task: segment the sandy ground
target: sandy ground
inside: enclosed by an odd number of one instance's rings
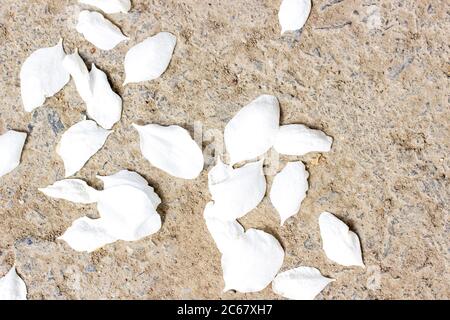
[[[195,126],[203,128],[203,146],[207,148],[232,116],[244,105],[263,93],[275,94],[279,99],[282,111],[282,123],[303,123],[323,130],[336,139],[331,153],[302,156],[310,173],[310,189],[299,214],[280,227],[277,215],[267,198],[256,209],[241,220],[245,227],[260,228],[275,235],[285,248],[286,256],[282,270],[302,265],[315,266],[324,274],[337,280],[319,295],[318,299],[450,299],[449,276],[449,88],[449,9],[447,1],[388,1],[316,0],[304,31],[281,35],[277,17],[280,0],[218,1],[161,1],[134,0],[131,13],[108,15],[132,39],[110,51],[97,50],[75,31],[74,26],[80,7],[75,0],[2,0],[0,6],[0,133],[11,128],[29,133],[19,168],[0,179],[0,275],[4,274],[14,263],[27,284],[30,299],[159,299],[278,298],[269,288],[253,294],[222,293],[223,284],[219,253],[206,229],[202,216],[203,209],[209,198],[206,169],[196,181],[176,179],[151,166],[140,154],[138,136],[130,124],[134,122],[182,125],[192,132]],[[163,216],[163,228],[154,235],[135,242],[116,242],[92,253],[77,253],[57,238],[78,216],[97,216],[95,205],[78,205],[45,197],[36,189],[63,178],[63,164],[54,151],[62,133],[84,116],[85,107],[72,82],[33,113],[24,113],[20,96],[19,69],[26,57],[36,49],[55,45],[62,36],[67,53],[77,48],[88,64],[94,63],[107,72],[113,85],[124,101],[123,116],[104,146],[76,176],[101,189],[95,174],[109,175],[123,168],[140,172],[156,189],[164,201],[158,212]],[[123,87],[123,58],[129,47],[160,31],[171,31],[179,39],[167,73],[157,80]],[[317,219],[322,210],[332,211],[360,235],[366,268],[346,268],[330,262],[322,252]],[[285,162],[296,158],[281,157],[280,169]]]

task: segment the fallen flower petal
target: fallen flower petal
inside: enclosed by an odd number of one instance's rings
[[[63,64],[74,80],[77,90],[87,106],[87,115],[94,120],[105,129],[111,129],[115,123],[120,120],[122,111],[122,99],[112,90],[105,73],[93,64],[90,73],[77,51],[73,54],[67,55],[63,62]]]
[[[66,179],[57,181],[53,184],[44,188],[37,189],[47,196],[58,199],[62,199],[76,203],[80,203],[85,204],[93,203],[97,201],[99,191],[87,185],[85,181],[78,179]]]
[[[284,257],[284,250],[276,239],[271,235],[260,230],[253,229],[249,229],[241,237],[231,242],[223,254],[221,261],[225,286],[224,292],[230,290],[236,290],[243,293],[250,292],[256,292],[264,289],[275,277],[282,265]]]
[[[318,269],[310,267],[299,267],[280,273],[276,276],[272,283],[272,288],[275,293],[289,299],[300,300],[313,300],[327,285],[336,280],[322,276]]]
[[[110,50],[112,49],[121,42],[129,38],[123,35],[120,29],[108,20],[101,14],[97,12],[93,12],[86,10],[82,10],[79,15],[76,30],[84,36],[87,41],[88,41],[98,48],[104,50]]]
[[[300,209],[301,203],[306,196],[306,193],[308,189],[308,179],[309,175],[305,168],[304,164],[299,161],[297,162],[290,162],[286,164],[285,168],[274,177],[270,194],[270,200],[280,215],[281,225],[290,217],[296,214]]]
[[[58,239],[64,240],[70,247],[77,251],[83,251],[92,252],[105,245],[116,241],[118,239],[108,234],[107,226],[105,227],[102,219],[92,219],[87,217],[83,217],[75,220],[72,224],[65,232],[62,236],[58,237]]]
[[[250,103],[242,108],[228,123],[225,127],[224,134],[225,145],[230,157],[231,166],[240,161],[253,159],[263,154],[271,148],[275,140],[279,127],[279,121],[280,113],[278,101],[276,97],[269,95],[261,95]]]
[[[283,0],[280,7],[278,15],[281,28],[281,34],[287,31],[293,31],[301,29],[304,25],[308,18],[311,10],[311,0]]]
[[[359,238],[354,232],[350,231],[347,225],[332,214],[328,212],[322,212],[319,218],[319,224],[322,241],[322,245],[326,255],[329,259],[339,264],[346,266],[357,266],[364,267]]]
[[[126,185],[120,185],[103,190],[100,194],[97,204],[97,208],[105,228],[111,236],[127,241],[135,241],[158,231],[161,227],[161,218],[154,207],[152,202],[147,195],[142,189]]]
[[[244,233],[244,229],[240,223],[234,220],[230,221],[227,221],[217,218],[217,214],[214,213],[214,202],[209,202],[206,206],[204,212],[204,217],[207,228],[221,253],[224,253],[228,248],[231,243],[241,237]]]
[[[104,12],[108,14],[119,13],[119,12],[126,13],[131,9],[131,1],[129,0],[79,0],[79,4],[80,3],[93,6],[98,8]]]
[[[150,124],[143,126],[133,124],[134,128],[138,131],[140,138],[140,148],[143,155],[152,165],[168,173],[173,176],[185,179],[194,179],[199,175],[203,168],[204,164],[204,159],[201,149],[191,137],[188,131],[176,125],[167,126],[163,126],[155,124]]]
[[[170,33],[166,32],[161,32],[149,38],[129,49],[125,57],[124,64],[126,79],[123,85],[130,83],[153,80],[162,75],[167,68],[171,60],[176,43],[176,37]]]
[[[101,180],[102,180],[104,185],[104,189],[106,189],[121,185],[129,185],[140,189],[145,192],[151,201],[155,210],[161,202],[160,198],[155,192],[153,187],[149,186],[147,181],[141,176],[138,173],[126,170],[121,170],[115,174],[108,176],[96,176]]]
[[[27,297],[27,289],[24,281],[20,278],[16,272],[15,266],[14,265],[4,277],[0,278],[0,300],[27,300],[26,295]]]
[[[10,130],[0,136],[0,177],[9,173],[15,169],[20,163],[21,156],[23,148],[27,135],[26,133]]]
[[[262,167],[264,161],[249,163],[239,168],[234,169],[230,166],[226,166],[219,160],[215,167],[212,168],[208,175],[209,188],[215,208],[214,212],[216,218],[224,220],[234,220],[243,216],[255,208],[262,200],[266,191],[266,182]]]
[[[65,176],[67,177],[72,175],[81,169],[88,160],[102,147],[111,131],[106,130],[99,127],[97,125],[93,120],[83,120],[72,126],[62,135],[61,140],[57,148],[57,154],[63,159],[65,170]]]
[[[74,81],[77,90],[81,97],[85,102],[91,99],[92,95],[92,92],[90,84],[90,77],[89,72],[84,62],[79,55],[77,50],[72,54],[68,55],[64,58],[62,63],[67,72],[71,75]]]
[[[104,182],[104,191],[98,191],[88,186],[84,181],[76,179],[67,179],[57,182],[51,186],[39,190],[49,196],[68,200],[73,202],[86,203],[96,202],[100,218],[94,219],[83,217],[74,221],[73,223],[59,239],[66,241],[74,250],[91,252],[105,245],[119,240],[134,241],[154,233],[161,228],[161,219],[155,208],[162,202],[159,197],[149,185],[146,180],[137,173],[126,170],[122,170],[111,176],[98,177]]]
[[[285,125],[281,126],[276,138],[274,145],[274,149],[279,153],[287,155],[295,155],[300,156],[312,152],[326,152],[330,151],[333,139],[319,130],[311,129],[303,125],[297,124],[290,125]]]
[[[106,129],[111,129],[115,123],[120,120],[122,111],[122,98],[112,90],[105,73],[93,64],[90,73],[90,80],[92,92],[92,98],[87,103],[87,113],[89,117],[93,119],[101,126]]]
[[[21,68],[20,74],[21,92],[22,99],[25,111],[30,112],[36,108],[44,104],[46,98],[52,96],[61,90],[67,84],[70,79],[69,73],[63,68],[62,63],[65,56],[64,50],[62,44],[62,39],[56,46],[47,48],[42,48],[35,51],[26,59]]]

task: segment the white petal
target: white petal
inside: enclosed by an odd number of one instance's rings
[[[105,245],[116,241],[117,239],[109,234],[102,219],[92,219],[85,216],[74,221],[71,226],[67,229],[63,235],[58,238],[67,242],[70,247],[77,251],[84,251],[91,252]]]
[[[102,147],[111,131],[106,130],[99,127],[97,125],[93,120],[83,120],[72,126],[62,135],[61,140],[57,148],[57,152],[64,162],[65,172],[65,176],[67,177],[72,175],[81,169],[88,160]]]
[[[264,289],[275,277],[282,265],[284,257],[284,253],[283,249],[277,240],[271,235],[259,230],[249,229],[240,237],[236,240],[232,241],[222,256],[221,260],[225,285],[224,291],[232,290],[236,290],[243,293],[248,292],[256,292]]]
[[[98,8],[104,12],[110,14],[122,12],[123,13],[127,13],[131,8],[131,1],[129,0],[79,0],[79,3],[90,5]]]
[[[311,129],[303,125],[297,124],[293,124],[291,125],[287,125],[281,126],[276,138],[274,145],[274,149],[279,153],[287,155],[296,155],[298,156],[306,154],[310,152],[326,152],[330,151],[333,139],[319,130]]]
[[[218,164],[212,168],[208,175],[209,181],[209,189],[213,199],[215,208],[214,212],[216,218],[224,220],[234,220],[243,216],[255,208],[262,200],[266,191],[266,182],[262,167],[263,161],[249,163],[239,168],[234,169],[230,166],[225,166],[219,159]]]
[[[121,42],[129,39],[124,35],[123,35],[120,29],[108,20],[103,17],[103,15],[97,12],[93,12],[86,10],[82,10],[79,15],[76,30],[84,36],[86,40],[93,44],[95,46],[103,50],[110,50],[112,49]]]
[[[162,75],[167,68],[171,60],[176,43],[176,38],[173,34],[166,32],[161,32],[147,39],[131,48],[127,53],[125,57],[124,65],[126,76],[124,84],[152,80],[157,78]]]
[[[87,113],[89,117],[93,119],[101,126],[106,129],[111,129],[114,124],[120,120],[122,111],[122,98],[112,90],[105,73],[93,64],[90,73],[90,83],[92,91],[92,99],[86,102],[87,104]]]
[[[274,292],[286,298],[298,300],[312,300],[330,283],[335,280],[322,276],[318,269],[310,267],[298,267],[281,273],[276,276],[272,283],[272,288]]]
[[[240,161],[252,159],[261,155],[268,151],[273,144],[279,128],[279,121],[280,113],[278,101],[276,97],[269,95],[261,95],[250,103],[242,108],[227,124],[224,131],[224,137],[226,148],[230,156],[230,161],[232,165]]]
[[[23,148],[27,135],[26,133],[10,130],[0,136],[0,177],[14,170],[20,163],[21,156]]]
[[[87,185],[85,181],[78,179],[65,179],[63,180],[57,181],[53,184],[44,188],[39,188],[39,191],[43,192],[45,195],[53,198],[62,199],[76,203],[80,203],[85,204],[93,203],[97,201],[99,191]]]
[[[173,176],[185,179],[193,179],[197,177],[203,169],[204,161],[202,151],[196,143],[191,137],[188,131],[176,125],[167,126],[163,126],[155,124],[150,124],[143,126],[133,124],[140,136],[140,148],[143,155],[152,165],[168,173]]]
[[[305,168],[304,164],[299,161],[297,162],[290,162],[286,164],[285,168],[274,177],[270,194],[270,200],[280,215],[281,225],[290,217],[296,214],[300,209],[301,203],[306,196],[306,193],[308,189],[308,179],[309,175]]]
[[[90,77],[89,72],[84,62],[79,55],[77,49],[74,53],[66,56],[63,60],[63,66],[72,77],[76,86],[77,90],[81,97],[85,102],[91,99],[92,96],[92,92],[90,84]]]
[[[244,229],[240,223],[234,220],[230,221],[225,221],[221,219],[217,219],[216,216],[213,202],[209,202],[206,206],[204,212],[204,216],[206,225],[220,252],[223,253],[227,250],[232,242],[243,236],[244,232]]]
[[[339,264],[346,266],[359,266],[364,267],[361,251],[359,238],[355,233],[349,230],[348,226],[329,212],[323,212],[319,218],[319,224],[322,241],[322,245],[326,255],[329,259]]]
[[[17,274],[14,265],[4,277],[0,278],[0,300],[27,300],[26,296],[27,294],[27,290],[26,286],[24,282]]]
[[[301,29],[304,25],[308,18],[311,10],[311,0],[283,0],[280,7],[278,15],[282,34],[286,31],[293,31]]]
[[[161,202],[160,198],[155,192],[153,187],[149,186],[147,180],[142,177],[138,173],[126,170],[121,170],[115,174],[108,176],[96,176],[102,180],[104,185],[104,189],[106,189],[117,186],[122,185],[127,185],[135,187],[140,189],[145,192],[151,201],[155,209],[156,209]]]
[[[106,129],[111,129],[114,124],[120,120],[122,109],[122,99],[112,90],[105,73],[93,64],[90,73],[77,51],[73,54],[67,55],[63,62],[63,64],[74,80],[77,90],[87,106],[87,112],[88,116],[97,122],[101,126]]]
[[[97,208],[103,222],[103,225],[110,235],[119,239],[129,241],[134,241],[154,233],[160,229],[161,225],[161,220],[159,215],[156,211],[151,201],[145,192],[138,188],[128,185],[120,185],[103,190],[100,194],[97,204]]]
[[[46,98],[52,96],[61,90],[67,84],[70,79],[69,73],[63,68],[62,63],[65,56],[64,50],[62,44],[62,39],[56,46],[47,48],[42,48],[35,51],[26,59],[21,68],[20,75],[22,101],[23,101],[25,111],[30,112],[36,108],[44,104]]]
[[[233,171],[234,170],[232,166],[224,164],[221,159],[220,156],[217,161],[217,164],[212,168],[211,169],[208,174],[208,186],[210,187],[223,182],[230,178],[231,175]]]

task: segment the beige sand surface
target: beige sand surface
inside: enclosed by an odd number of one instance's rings
[[[449,298],[449,126],[449,1],[365,0],[315,0],[311,15],[303,31],[281,35],[277,17],[280,0],[214,0],[158,1],[134,0],[130,14],[107,15],[132,39],[110,51],[97,50],[73,29],[80,8],[76,0],[2,0],[0,7],[0,133],[9,128],[29,132],[20,167],[0,180],[0,275],[4,274],[15,261],[19,273],[27,283],[31,299],[74,299],[261,298],[278,298],[269,288],[254,294],[222,293],[223,284],[219,253],[203,223],[202,210],[209,199],[206,170],[198,179],[189,181],[172,178],[149,164],[140,154],[137,132],[130,127],[133,122],[183,125],[193,133],[194,125],[201,126],[206,136],[222,131],[228,120],[244,105],[262,93],[274,94],[279,98],[282,110],[282,123],[303,123],[323,130],[336,139],[331,153],[302,157],[310,173],[310,190],[300,212],[282,227],[268,198],[242,220],[245,227],[257,227],[274,234],[281,242],[286,252],[283,270],[301,265],[316,266],[325,275],[338,279],[320,294],[318,299],[436,299]],[[20,96],[19,70],[24,59],[34,50],[56,44],[61,36],[67,53],[77,48],[88,64],[94,63],[107,72],[113,85],[124,101],[123,117],[104,146],[77,175],[97,187],[102,187],[95,174],[111,174],[125,168],[142,173],[162,197],[163,203],[159,210],[165,222],[157,234],[135,242],[117,242],[92,253],[77,253],[57,238],[75,219],[84,215],[97,216],[95,205],[78,205],[45,197],[36,189],[63,178],[63,164],[54,151],[63,131],[84,117],[85,107],[72,82],[33,113],[24,113]],[[178,39],[174,57],[166,73],[157,80],[123,87],[124,74],[122,62],[128,47],[160,31],[171,31]],[[329,261],[322,252],[317,219],[322,210],[332,211],[360,235],[366,268],[344,268]],[[205,137],[203,147],[212,142]],[[282,164],[290,158],[281,156]]]

